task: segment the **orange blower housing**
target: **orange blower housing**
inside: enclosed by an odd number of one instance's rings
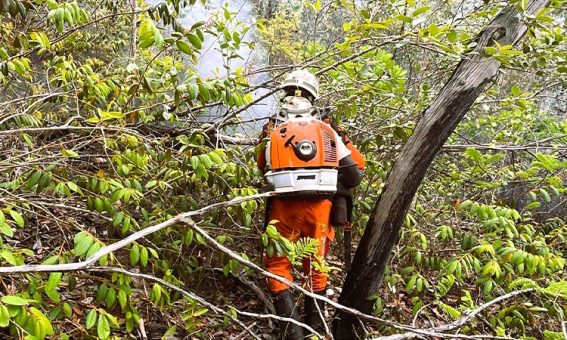
[[[272,129],[266,153],[267,159],[270,169],[265,175],[268,181],[273,184],[277,192],[281,193],[310,194],[320,194],[331,195],[336,192],[338,160],[337,153],[337,141],[334,132],[330,126],[319,120],[314,119],[302,120],[288,120]]]

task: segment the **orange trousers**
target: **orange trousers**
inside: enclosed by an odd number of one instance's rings
[[[285,200],[273,198],[269,219],[278,221],[275,226],[280,234],[292,242],[296,241],[301,237],[308,237],[320,240],[320,245],[317,255],[323,258],[327,255],[330,244],[334,236],[334,231],[329,223],[330,213],[332,204],[330,200],[326,199],[315,199]],[[266,269],[270,272],[284,277],[290,281],[294,281],[291,272],[291,262],[285,255],[281,256],[275,253],[270,257],[266,254],[264,258]],[[305,275],[309,280],[306,284],[308,288],[315,292],[319,292],[325,289],[327,282],[327,274],[317,271],[311,267],[310,259],[303,259],[303,271]],[[289,286],[279,281],[268,278],[268,283],[270,291],[275,294],[283,291],[289,288]]]

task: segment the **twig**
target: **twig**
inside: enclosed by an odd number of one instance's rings
[[[106,19],[118,16],[128,15],[146,12],[143,9],[142,11],[130,12],[114,13],[101,17],[89,22],[74,27],[64,32],[55,38],[51,39],[51,44],[55,44],[64,39],[72,33],[83,28],[97,23]],[[41,49],[41,46],[38,45],[31,49],[17,54],[9,57],[7,61],[10,61],[22,57],[27,57],[35,51]]]
[[[458,144],[454,145],[446,145],[442,147],[442,152],[462,152],[469,148],[474,148],[478,150],[512,151],[519,151],[535,149],[563,150],[567,150],[567,145],[562,144],[556,145],[549,144],[543,145],[528,144],[524,145],[513,145],[499,144],[495,145],[481,144]],[[241,145],[248,145],[252,146],[257,144],[257,138],[243,137],[232,136],[216,133],[214,137],[226,144]],[[553,139],[567,138],[567,135],[561,135]]]
[[[146,340],[148,339],[145,329],[145,326],[143,318],[140,318],[139,321],[139,325],[138,323],[141,339]]]
[[[116,127],[106,126],[74,126],[65,125],[61,126],[40,127],[36,128],[22,128],[18,129],[4,130],[0,131],[0,135],[6,135],[18,133],[25,133],[44,132],[48,131],[71,130],[87,130],[94,131],[98,130],[102,131],[106,130],[111,131],[126,132],[138,135],[140,135],[137,131],[127,128]]]
[[[317,332],[312,328],[309,326],[294,319],[280,316],[272,314],[260,314],[242,311],[237,311],[237,313],[247,316],[256,318],[265,319],[273,319],[281,321],[290,322],[306,329],[311,333],[319,337],[319,338],[323,338],[323,336]],[[234,307],[228,306],[231,308],[236,310]]]
[[[212,204],[197,210],[183,213],[156,225],[140,230],[125,238],[102,248],[84,261],[71,263],[48,265],[25,265],[10,267],[0,267],[0,275],[36,272],[61,272],[82,270],[92,265],[102,257],[126,246],[132,242],[151,234],[171,226],[185,221],[189,218],[194,216],[201,215],[209,210],[216,208],[220,208],[235,205],[247,201],[260,198],[267,197],[273,194],[272,192],[242,197],[238,197],[231,200]]]
[[[255,326],[256,324],[256,322],[253,323],[245,328],[245,330],[244,330],[231,340],[236,340],[242,337],[247,331],[248,330]]]
[[[337,308],[354,315],[363,318],[384,323],[393,327],[406,330],[413,330],[416,328],[400,324],[387,320],[364,314],[355,309],[342,305],[321,295],[315,294],[307,290],[301,286],[278,275],[272,273],[262,268],[251,261],[247,260],[218,242],[216,240],[190,220],[184,219],[183,222],[184,222],[204,238],[216,248],[246,266],[262,274],[267,277],[274,279],[298,290],[305,295],[315,299],[321,300]]]
[[[263,291],[259,287],[249,280],[242,275],[233,275],[234,278],[253,292],[257,297],[261,301],[262,301],[270,313],[274,314],[276,313],[275,308],[273,304]],[[223,270],[219,268],[214,268],[214,270],[223,274]]]
[[[324,301],[336,308],[360,318],[379,322],[394,328],[405,330],[413,334],[412,337],[419,335],[435,336],[445,338],[475,338],[470,336],[440,333],[444,331],[449,331],[462,326],[483,310],[496,303],[514,296],[534,291],[533,288],[509,293],[484,304],[474,311],[454,322],[443,326],[427,329],[421,329],[401,324],[362,313],[357,310],[340,304],[323,296],[311,292],[285,278],[269,272],[255,264],[243,258],[218,242],[188,218],[200,215],[211,209],[235,205],[245,201],[271,196],[273,192],[235,198],[228,201],[212,204],[197,210],[180,214],[159,224],[141,230],[122,240],[102,248],[83,262],[49,265],[25,265],[10,267],[0,267],[0,275],[11,275],[20,273],[41,272],[59,272],[85,270],[92,271],[97,268],[99,271],[106,270],[122,271],[129,274],[124,269],[103,267],[91,267],[98,259],[143,237],[178,223],[184,223],[189,226],[208,241],[215,247],[239,262],[263,274],[263,275],[284,283],[300,291],[305,295],[315,299]],[[154,277],[143,274],[131,273],[133,275],[153,279]],[[170,284],[162,280],[169,287],[173,289],[181,289],[178,287]],[[297,323],[290,319],[285,321]],[[403,338],[411,338],[408,334]],[[508,339],[501,336],[499,339]]]
[[[56,92],[58,93],[52,93],[38,99],[27,107],[25,108],[23,112],[14,114],[7,117],[0,121],[0,125],[4,124],[7,121],[16,117],[26,115],[28,112],[30,110],[39,103],[48,99],[52,97],[58,96],[60,93]]]
[[[524,294],[532,291],[535,289],[529,289],[511,292],[484,304],[469,314],[449,324],[443,326],[426,329],[422,329],[398,323],[362,313],[355,309],[345,306],[326,297],[310,292],[301,286],[282,277],[267,271],[255,264],[247,260],[218,242],[202,229],[193,222],[183,218],[184,222],[216,248],[246,266],[268,277],[281,282],[300,291],[305,295],[315,299],[324,301],[328,304],[336,308],[360,318],[379,322],[394,328],[405,330],[412,334],[404,335],[404,338],[414,338],[419,335],[434,336],[444,338],[453,338],[474,339],[474,336],[441,333],[444,331],[449,331],[460,327],[475,317],[478,313],[494,304],[517,295]],[[493,337],[496,339],[511,339],[506,337]]]
[[[114,272],[124,274],[132,277],[136,277],[145,279],[160,283],[160,284],[178,292],[187,297],[193,300],[197,301],[202,305],[207,307],[216,313],[226,316],[238,324],[244,329],[253,337],[256,339],[260,339],[259,337],[246,327],[247,326],[231,314],[227,312],[213,304],[200,297],[195,294],[185,290],[171,283],[165,281],[157,277],[151,275],[131,272],[121,268],[111,267],[91,267],[84,270],[91,272]],[[238,313],[239,311],[235,309]]]
[[[500,144],[496,145],[478,144],[473,144],[469,145],[449,145],[443,146],[442,150],[445,152],[460,152],[465,150],[468,148],[474,148],[478,150],[485,150],[508,151],[517,151],[537,149],[565,150],[567,150],[567,145],[562,144],[558,145],[537,145],[533,144],[521,145],[512,145]]]
[[[463,326],[471,320],[478,314],[487,308],[499,302],[510,298],[519,295],[521,295],[536,291],[535,288],[523,289],[525,290],[514,291],[510,292],[483,304],[476,309],[466,315],[455,321],[451,323],[437,327],[431,329],[437,331],[446,331],[455,329]]]

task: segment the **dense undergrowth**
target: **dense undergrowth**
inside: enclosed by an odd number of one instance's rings
[[[255,101],[249,79],[260,70],[249,67],[230,68],[242,45],[255,46],[247,38],[251,23],[239,21],[237,11],[220,6],[210,20],[184,28],[177,21],[196,1],[166,1],[153,7],[143,2],[0,0],[0,261],[5,268],[27,264],[68,264],[86,260],[105,247],[184,212],[260,192],[264,181],[255,166],[253,147],[237,127],[249,118],[239,115]],[[565,265],[567,250],[567,148],[565,36],[565,3],[551,2],[550,8],[529,19],[530,29],[521,46],[497,46],[486,55],[503,61],[501,75],[480,97],[432,165],[409,213],[380,290],[373,297],[376,316],[421,328],[450,323],[491,300],[514,290],[535,289],[484,310],[459,330],[462,334],[553,339],[561,338],[567,295]],[[473,38],[505,3],[408,2],[365,2],[356,6],[346,1],[286,2],[275,5],[270,13],[256,22],[254,33],[273,66],[263,69],[274,77],[264,86],[274,90],[281,74],[299,65],[320,73],[323,95],[320,106],[329,110],[367,157],[366,177],[356,192],[355,233],[360,236],[401,146],[411,134],[417,119],[461,58],[475,45]],[[273,322],[236,312],[267,313],[270,309],[263,276],[224,254],[186,224],[177,222],[96,260],[93,267],[61,272],[0,275],[0,333],[17,338],[133,337],[174,335],[210,338],[251,337],[232,317],[236,317],[257,334],[272,334]],[[262,263],[263,200],[252,200],[208,210],[192,220],[220,243],[253,262]],[[217,77],[201,78],[195,65],[209,37],[217,42],[225,58]],[[331,275],[333,298],[337,298],[343,278],[340,228],[328,265]],[[179,286],[225,311],[225,315],[166,286],[164,282]],[[368,331],[373,336],[397,333],[398,329],[370,323]],[[135,274],[149,274],[156,279],[142,279]],[[521,11],[527,5],[520,1],[513,3]],[[130,272],[111,272],[113,266]],[[218,116],[209,118],[211,107]],[[221,138],[231,132],[234,139]]]

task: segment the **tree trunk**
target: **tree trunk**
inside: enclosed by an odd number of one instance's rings
[[[138,8],[137,5],[137,0],[130,0],[130,4],[132,12],[133,12],[131,20],[131,39],[129,51],[129,59],[130,63],[134,63],[136,58],[137,42],[137,20],[138,18],[136,12]]]
[[[478,36],[476,49],[465,56],[457,66],[452,75],[431,104],[426,108],[413,133],[402,149],[398,158],[391,171],[383,191],[374,207],[353,261],[351,272],[347,276],[339,299],[340,303],[366,313],[372,313],[373,302],[367,298],[376,293],[380,285],[389,256],[397,240],[404,218],[416,192],[435,156],[488,82],[495,77],[500,66],[500,62],[494,58],[484,56],[484,47],[494,45],[496,40],[500,45],[515,45],[527,31],[527,27],[519,18],[519,12],[511,5],[503,9]],[[332,328],[336,339],[349,339],[364,338],[364,332],[360,326],[360,322],[348,314],[338,311]],[[547,5],[548,0],[534,0],[529,3],[526,13],[532,14]]]

